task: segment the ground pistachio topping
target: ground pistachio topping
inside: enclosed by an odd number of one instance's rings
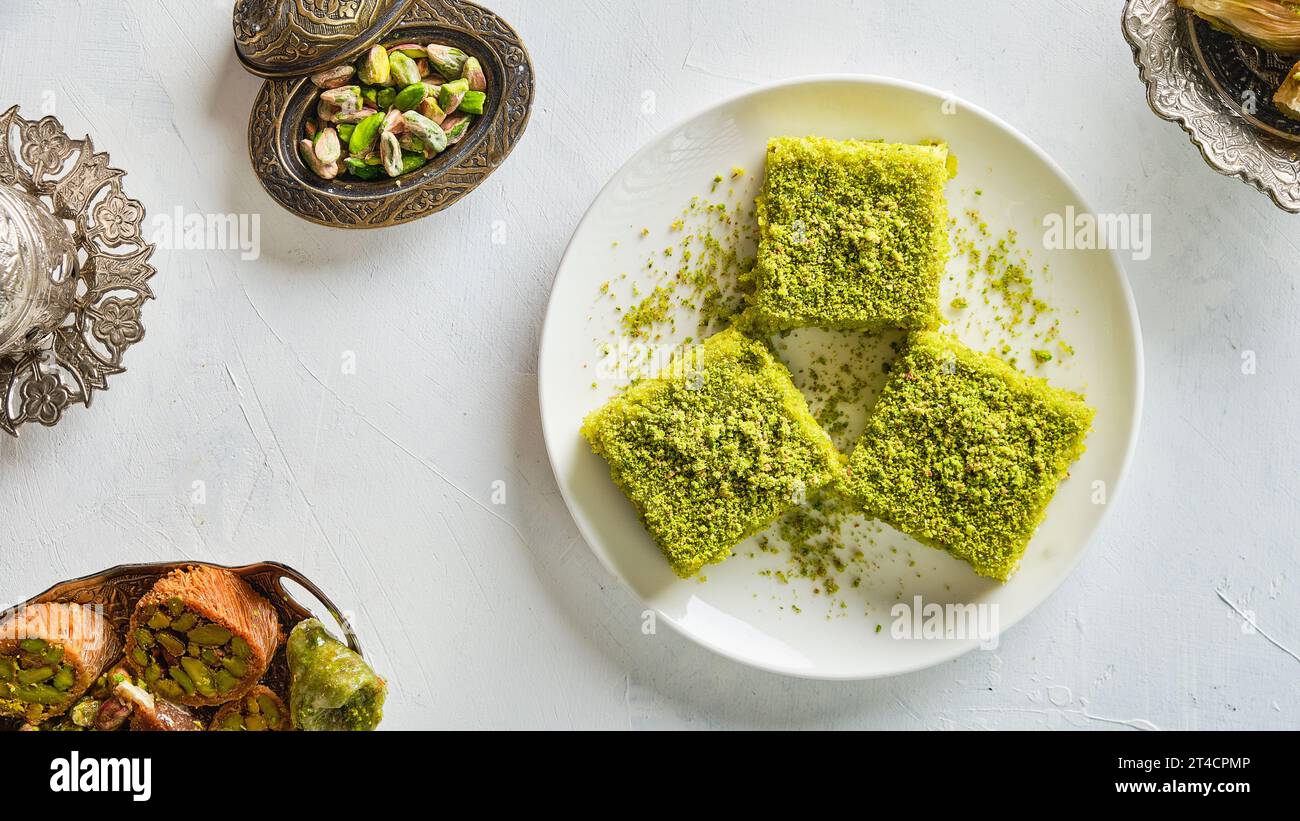
[[[659,377],[641,381],[588,417],[582,429],[592,448],[608,462],[613,479],[632,502],[674,570],[684,578],[731,555],[733,546],[760,530],[834,478],[841,459],[826,433],[819,428],[783,365],[775,360],[766,346],[731,328],[710,338],[701,347],[685,350]]]
[[[971,564],[977,573],[1005,582],[1014,571],[1059,484],[1082,453],[1094,413],[1080,395],[1049,386],[1044,380],[1023,374],[996,357],[971,350],[950,336],[926,332],[914,334],[875,406],[865,432],[852,453],[844,485],[847,494],[859,501],[866,513],[931,546],[942,548]]]
[[[1023,247],[1015,229],[995,236],[977,208],[971,208],[949,221],[955,257],[964,264],[966,271],[964,286],[968,293],[953,300],[949,305],[956,312],[966,311],[972,298],[978,300],[990,310],[994,326],[985,332],[985,340],[996,345],[997,352],[1012,365],[1019,365],[1011,343],[1025,338],[1033,347],[1030,365],[1039,366],[1071,357],[1075,351],[1061,336],[1060,311],[1040,297],[1034,285],[1050,277],[1049,265],[1036,263],[1030,250]]]
[[[736,194],[746,170],[738,168],[713,178],[710,197],[694,197],[667,229],[668,245],[648,226],[629,226],[633,241],[648,245],[644,267],[615,274],[601,285],[598,302],[613,303],[617,321],[595,340],[604,355],[625,342],[658,343],[678,336],[678,324],[697,320],[699,338],[733,325],[754,336],[782,324],[758,321],[763,273],[754,260],[764,232],[771,236],[771,202],[763,203],[772,171],[754,182],[765,182],[764,195],[752,209],[747,205],[752,189]],[[965,274],[947,277],[961,291],[946,302],[949,318],[937,321],[938,290],[923,300],[933,312],[917,327],[933,327],[938,321],[971,323],[973,302],[994,309],[980,312],[979,321],[993,320],[983,332],[999,355],[1015,365],[1012,340],[1029,340],[1029,365],[1038,368],[1070,358],[1074,351],[1061,337],[1060,312],[1037,295],[1035,284],[1049,278],[1048,266],[1036,264],[1013,230],[996,236],[974,207],[949,220],[945,205],[938,219],[939,230],[919,239],[917,233],[899,235],[934,255],[916,264],[928,294],[931,277],[937,284],[950,252]],[[803,328],[782,331],[770,340],[816,422],[843,453],[850,453],[866,427],[868,413],[890,378],[906,345],[907,333],[859,323],[817,320],[823,325],[857,325],[854,330]],[[785,585],[794,579],[810,580],[813,596],[826,596],[835,612],[850,608],[845,592],[858,587],[885,562],[905,561],[914,568],[917,560],[879,547],[886,525],[862,515],[862,505],[841,487],[809,490],[803,504],[785,506],[774,527],[759,536],[749,556],[783,555],[784,566],[765,566],[758,572]],[[727,558],[742,539],[762,530],[761,524],[716,518],[698,526],[710,562]],[[953,169],[942,142],[908,148],[943,153],[942,174],[928,158],[915,164],[942,205],[942,189]],[[789,349],[808,331],[830,335],[827,354],[797,365]],[[664,549],[678,574],[688,575],[700,556]],[[629,392],[648,381],[654,368],[629,369]],[[797,204],[798,181],[780,195]],[[1062,460],[1061,474],[1082,451],[1081,436],[1078,450]],[[825,149],[817,140],[803,140],[811,154]],[[1007,568],[991,560],[985,566],[992,576]],[[634,499],[656,541],[664,542]],[[648,473],[643,496],[655,499]],[[676,459],[693,452],[689,448],[670,451]],[[887,202],[886,217],[893,218],[897,203]],[[664,521],[680,528],[669,513],[658,513]],[[801,172],[819,184],[830,184],[806,170]],[[908,250],[889,255],[895,266]],[[787,219],[785,238],[799,223]],[[590,440],[594,413],[583,429]],[[716,538],[722,531],[740,533],[739,537]]]
[[[949,253],[945,186],[949,178],[947,146],[782,137],[769,141],[766,179],[757,203],[761,238],[758,246],[754,322],[771,330],[807,326],[865,329],[937,327],[942,319],[937,309],[939,287]]]
[[[728,326],[733,318],[748,306],[747,295],[752,289],[753,250],[758,232],[752,206],[747,208],[732,185],[717,200],[694,196],[666,230],[669,245],[649,252],[642,267],[634,274],[622,271],[600,285],[597,302],[613,302],[619,323],[596,342],[600,347],[609,346],[609,337],[638,342],[659,342],[677,332],[678,312],[693,313],[696,319],[695,333],[702,337]],[[643,227],[634,230],[637,241],[650,242],[651,229]],[[733,182],[744,177],[744,169],[735,169],[730,176]],[[719,175],[719,186],[726,179]],[[619,248],[617,240],[610,247]]]

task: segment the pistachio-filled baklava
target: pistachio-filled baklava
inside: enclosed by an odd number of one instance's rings
[[[185,706],[214,706],[238,699],[254,687],[263,676],[283,636],[274,607],[241,578],[228,571],[207,565],[173,571],[161,579],[137,604],[131,617],[126,650],[127,659],[151,691]]]
[[[64,713],[88,688],[119,653],[121,646],[108,620],[98,610],[79,604],[45,603],[23,606],[0,621],[0,716],[22,718],[33,724]]]
[[[290,676],[290,707],[292,724],[299,729],[307,731],[366,731],[375,729],[382,719],[387,686],[362,657],[332,635],[319,620],[312,618],[296,624],[285,647]]]
[[[218,731],[283,731],[291,729],[289,722],[289,712],[281,698],[271,688],[259,684],[242,697],[223,706],[214,716],[210,729]]]

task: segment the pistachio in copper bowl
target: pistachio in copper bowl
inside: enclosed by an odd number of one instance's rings
[[[276,19],[281,38],[270,43],[239,41],[240,25],[235,25],[241,59],[250,70],[270,78],[260,90],[249,121],[250,156],[259,181],[280,205],[308,220],[332,227],[373,228],[402,224],[448,208],[475,188],[505,161],[526,130],[534,95],[534,72],[526,48],[512,27],[492,11],[464,0],[410,0],[376,6],[376,13],[338,25],[353,39],[345,49],[321,47],[315,60],[289,61],[278,44],[297,43],[309,32],[308,27]],[[276,13],[291,19],[296,4],[280,4]],[[400,7],[400,19],[377,12]],[[252,4],[243,0],[235,13]]]

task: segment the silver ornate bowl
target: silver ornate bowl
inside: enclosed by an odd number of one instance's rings
[[[71,308],[75,299],[76,254],[71,234],[65,224],[58,220],[33,197],[16,188],[0,185],[0,351],[19,353],[55,331]]]
[[[94,394],[107,388],[107,377],[123,372],[123,352],[142,339],[141,306],[153,296],[147,283],[156,271],[147,263],[155,248],[142,239],[143,207],[122,192],[123,171],[110,167],[108,154],[96,153],[90,138],[71,140],[53,116],[34,121],[20,117],[16,106],[0,115],[0,429],[14,436],[25,423],[54,426],[73,403],[89,406]]]
[[[1272,115],[1268,84],[1276,69],[1270,56],[1251,47],[1239,45],[1195,19],[1193,15],[1177,6],[1176,0],[1127,0],[1123,12],[1122,27],[1147,90],[1148,103],[1157,116],[1180,125],[1199,149],[1207,164],[1221,174],[1237,177],[1267,194],[1279,208],[1300,214],[1300,151],[1295,124]]]

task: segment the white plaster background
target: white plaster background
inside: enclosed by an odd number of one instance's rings
[[[1286,646],[1300,649],[1300,442],[1296,422],[1300,336],[1300,224],[1248,187],[1209,172],[1179,129],[1150,115],[1119,27],[1119,3],[1098,0],[974,2],[494,0],[528,41],[541,81],[529,134],[503,169],[453,210],[406,227],[356,234],[310,226],[277,208],[251,174],[245,144],[247,113],[260,82],[240,70],[231,50],[230,0],[5,0],[0,18],[0,104],[22,103],[29,116],[50,100],[71,133],[91,132],[150,212],[262,213],[262,258],[243,263],[233,251],[160,251],[146,338],[93,409],[0,446],[0,601],[15,602],[59,580],[127,561],[201,559],[232,563],[275,558],[300,568],[351,610],[374,662],[394,683],[386,727],[731,728],[1300,727],[1300,662],[1242,626],[1219,590]],[[990,653],[979,652],[922,673],[876,683],[821,683],[778,678],[721,660],[672,633],[640,634],[640,607],[588,552],[559,498],[541,443],[536,396],[536,347],[551,278],[570,233],[599,187],[637,147],[662,128],[728,95],[775,78],[818,72],[881,73],[950,90],[1004,117],[1057,158],[1097,210],[1153,214],[1154,257],[1127,265],[1145,331],[1148,397],[1140,446],[1126,489],[1073,578]],[[1256,351],[1258,374],[1241,373],[1242,350]],[[506,481],[508,505],[491,504],[493,481]],[[207,504],[190,503],[193,482],[206,482]],[[343,351],[356,352],[357,373],[342,374]],[[657,114],[642,113],[643,91],[657,95]]]

